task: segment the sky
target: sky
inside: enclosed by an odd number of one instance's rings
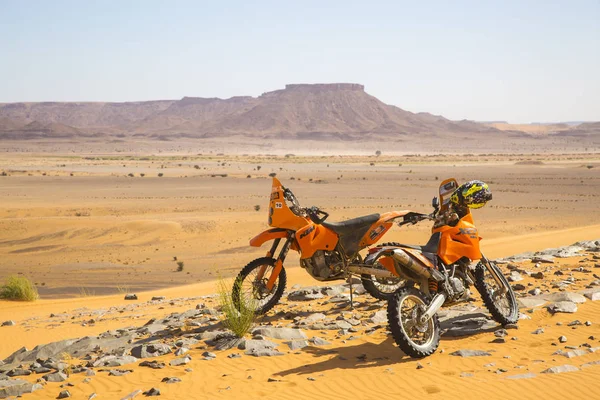
[[[43,101],[133,101],[180,98],[185,96],[226,98],[239,95],[255,96],[284,87],[287,83],[317,83],[348,82],[364,84],[366,92],[385,102],[413,112],[428,112],[456,120],[507,121],[514,123],[600,120],[600,0],[440,1],[365,0],[183,1],[128,0],[122,1],[0,0],[0,102]]]

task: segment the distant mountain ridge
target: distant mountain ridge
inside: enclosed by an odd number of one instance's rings
[[[0,137],[11,139],[26,139],[50,137],[77,137],[110,135],[121,137],[142,137],[164,139],[180,137],[204,138],[238,136],[323,140],[330,139],[363,139],[368,135],[379,137],[409,136],[416,138],[422,135],[433,136],[441,135],[469,137],[483,135],[528,135],[518,130],[500,130],[495,127],[471,121],[452,121],[445,118],[427,113],[413,113],[385,103],[366,93],[363,85],[351,83],[334,83],[330,84],[289,84],[283,89],[264,93],[258,97],[240,96],[225,99],[215,98],[185,97],[179,100],[163,100],[119,103],[105,102],[49,102],[0,104]]]

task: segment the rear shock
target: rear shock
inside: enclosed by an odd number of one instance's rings
[[[428,288],[430,293],[432,294],[437,293],[438,289],[438,283],[435,279],[429,278],[428,281]]]

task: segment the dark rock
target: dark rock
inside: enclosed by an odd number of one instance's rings
[[[509,282],[517,282],[523,280],[523,279],[519,272],[513,270],[507,278]]]
[[[513,290],[517,291],[521,291],[527,289],[525,288],[527,287],[522,284],[514,284],[516,285],[512,285]]]
[[[137,362],[139,360],[135,357],[131,356],[120,356],[108,355],[101,358],[92,363],[92,367],[115,367]]]
[[[533,263],[554,263],[554,257],[550,255],[537,255],[539,256],[534,256],[531,261]]]
[[[53,373],[42,376],[42,378],[48,382],[61,382],[65,381],[69,378],[68,377],[65,373],[61,372],[57,372]]]
[[[508,335],[508,331],[507,333],[506,329],[499,329],[494,332],[494,335],[498,338],[503,338]]]
[[[314,337],[310,339],[310,341],[311,343],[316,346],[324,346],[329,345],[332,343],[328,341],[319,337]]]
[[[585,368],[597,365],[600,365],[600,360],[596,360],[596,361],[589,362],[581,365],[581,368]]]
[[[17,324],[14,321],[10,320],[6,321],[5,321],[0,325],[3,326],[13,326]]]
[[[171,363],[168,363],[172,366],[179,366],[184,365],[190,362],[192,358],[186,355],[187,356],[181,358],[177,358],[169,362]]]
[[[508,379],[518,380],[521,379],[528,379],[535,378],[536,376],[536,374],[532,373],[528,373],[524,374],[514,375],[506,377]]]
[[[532,273],[530,276],[536,279],[544,279],[544,274],[540,271],[538,272]]]
[[[157,388],[151,388],[151,389],[143,393],[144,395],[148,397],[155,396],[160,396],[161,394],[160,390]]]
[[[314,288],[304,288],[299,290],[293,291],[288,294],[288,299],[292,301],[310,301],[320,299],[324,297],[319,288]]]
[[[164,296],[153,296],[151,299],[151,301],[162,301],[166,299],[166,297]]]
[[[272,348],[267,348],[261,349],[253,348],[255,349],[247,350],[246,349],[245,354],[257,357],[270,356],[268,357],[275,356],[280,356],[285,354],[274,349]]]
[[[464,357],[485,356],[491,356],[491,354],[487,352],[479,350],[464,350],[463,349],[450,353],[450,355]]]
[[[269,328],[261,327],[253,330],[252,333],[254,335],[260,335],[271,338],[284,340],[307,339],[306,335],[303,331],[299,329],[289,328]]]
[[[109,376],[122,376],[127,374],[133,372],[133,370],[126,370],[118,369],[114,369],[109,371]]]
[[[584,296],[588,298],[589,300],[594,301],[600,300],[600,290],[598,289],[592,289],[584,292]]]
[[[162,369],[166,367],[165,363],[156,361],[157,360],[152,360],[154,361],[144,361],[139,364],[139,366],[148,367],[154,369]]]
[[[227,357],[231,359],[236,358],[241,358],[242,356],[241,354],[237,353],[232,353],[227,356]]]
[[[552,374],[556,374],[560,373],[569,372],[579,371],[579,368],[576,367],[571,365],[563,365],[561,366],[557,366],[549,368],[541,372],[541,373]]]
[[[215,353],[209,352],[206,352],[202,353],[202,356],[205,357],[205,360],[208,360],[217,358],[217,355]]]
[[[63,390],[65,391],[61,391],[57,397],[57,399],[62,399],[71,397],[71,395],[69,391],[67,390]]]
[[[5,380],[0,380],[0,399],[6,398],[10,396],[20,396],[27,393],[31,393],[42,388],[42,386],[38,384],[32,384],[24,380],[18,379],[9,379]]]
[[[162,356],[171,352],[171,347],[165,344],[158,343],[156,344],[142,345],[136,346],[131,349],[131,355],[137,358],[145,358]]]
[[[138,298],[136,294],[126,294],[124,298],[124,300],[138,300]]]
[[[300,325],[310,325],[322,320],[326,319],[326,315],[322,313],[313,313],[307,317],[298,321],[297,324]]]
[[[16,368],[9,371],[8,371],[6,375],[10,377],[22,376],[26,376],[31,375],[31,372],[28,370],[21,368]]]
[[[567,341],[567,340],[566,336],[560,336],[558,339],[560,343],[566,343]]]
[[[174,352],[175,356],[182,356],[189,352],[189,349],[184,347],[180,347]]]
[[[299,350],[303,348],[309,346],[308,341],[304,340],[291,340],[293,341],[288,341],[283,343],[287,344],[292,351]]]
[[[544,333],[544,329],[543,328],[539,328],[534,331],[532,332],[531,333],[536,335]]]
[[[573,302],[569,301],[558,301],[560,302],[553,303],[547,306],[547,308],[550,312],[555,313],[573,313],[577,312],[577,304]]]
[[[126,396],[121,399],[122,400],[130,400],[134,399],[137,395],[141,394],[143,392],[141,390],[137,390],[133,392],[132,392]]]
[[[553,302],[560,302],[564,301],[576,303],[582,303],[586,301],[586,298],[582,295],[578,293],[566,292],[557,292],[553,293],[548,293],[540,297],[546,300]]]
[[[370,317],[369,322],[370,322],[374,324],[378,324],[387,323],[387,312],[384,310],[380,310],[376,312]]]
[[[169,384],[177,383],[181,382],[181,379],[176,377],[164,377],[161,382],[163,382]]]

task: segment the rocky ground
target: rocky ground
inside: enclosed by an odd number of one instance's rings
[[[384,359],[392,365],[403,357],[395,346],[387,355],[376,357],[352,344],[367,340],[381,343],[389,340],[385,303],[371,298],[360,285],[354,285],[354,309],[349,308],[349,284],[332,286],[292,287],[273,311],[258,320],[258,324],[247,338],[239,339],[223,328],[217,297],[213,295],[193,298],[176,298],[154,297],[145,302],[133,297],[131,303],[107,309],[80,309],[73,313],[54,312],[46,317],[1,322],[0,334],[4,335],[14,325],[34,327],[71,324],[92,325],[103,319],[143,320],[146,310],[189,306],[189,310],[153,318],[138,326],[126,326],[97,335],[76,338],[39,345],[32,349],[21,348],[0,362],[0,398],[11,398],[33,392],[56,398],[69,398],[75,391],[89,398],[114,398],[90,389],[94,380],[99,377],[117,380],[145,369],[161,370],[160,378],[141,387],[130,386],[124,399],[131,399],[139,395],[158,396],[172,385],[181,384],[182,380],[194,379],[195,369],[209,368],[195,361],[210,363],[217,359],[233,362],[237,358],[299,357],[318,350],[340,362],[351,361],[366,364]],[[464,379],[489,372],[511,380],[538,379],[542,374],[577,373],[588,368],[600,368],[600,321],[578,316],[579,309],[600,298],[600,240],[575,243],[571,246],[524,254],[497,260],[516,292],[521,310],[519,324],[502,327],[494,322],[478,300],[444,309],[439,313],[443,334],[438,357],[492,359],[456,372]],[[293,375],[309,374],[308,380],[316,381],[321,377],[319,364],[308,364],[267,376],[265,382],[279,382]],[[542,347],[543,359],[520,358],[518,341],[526,341],[529,347]],[[416,369],[430,368],[431,362],[426,359],[413,362]],[[486,347],[474,346],[473,338],[485,338]],[[232,381],[222,390],[229,390],[236,382]],[[512,358],[520,362],[506,364]],[[490,356],[501,352],[502,358]],[[250,380],[254,373],[246,372]]]

